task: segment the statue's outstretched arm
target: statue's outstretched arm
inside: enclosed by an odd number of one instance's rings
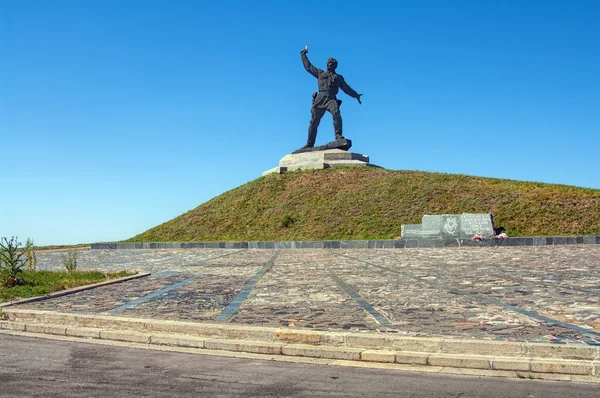
[[[306,49],[305,49],[301,51],[301,56],[304,68],[305,68],[307,72],[308,72],[315,77],[318,78],[319,74],[319,70],[311,64],[307,57],[306,53]]]
[[[344,78],[340,75],[339,76],[339,87],[348,95],[352,97],[357,99],[360,104],[362,103],[360,98],[363,94],[359,94],[354,90],[346,83]]]

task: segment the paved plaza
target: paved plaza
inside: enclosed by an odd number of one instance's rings
[[[107,271],[132,270],[151,272],[150,276],[55,298],[21,305],[17,307],[72,313],[114,315],[131,317],[257,325],[333,331],[393,333],[410,336],[478,339],[600,345],[600,244],[530,247],[484,247],[393,249],[168,249],[84,250],[79,255],[79,268]],[[61,269],[60,253],[38,254],[39,269]]]

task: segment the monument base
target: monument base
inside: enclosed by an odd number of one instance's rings
[[[283,157],[280,161],[278,166],[262,173],[263,176],[274,173],[280,174],[287,171],[315,169],[323,169],[332,167],[347,166],[364,166],[379,167],[369,163],[369,156],[358,154],[339,149],[328,149],[326,150],[315,150],[289,154]]]

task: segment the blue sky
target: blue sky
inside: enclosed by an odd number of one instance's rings
[[[0,197],[0,236],[32,237],[39,245],[83,243],[126,239],[185,212],[226,191],[257,178],[287,154],[305,144],[311,98],[317,81],[303,69],[298,52],[308,44],[310,61],[321,69],[332,55],[339,61],[338,71],[363,98],[362,106],[341,92],[344,135],[354,141],[351,151],[369,155],[372,163],[394,170],[420,170],[572,185],[600,189],[600,50],[600,1],[462,1],[254,1],[58,0],[52,1],[0,0],[0,126],[3,188]],[[333,139],[332,116],[325,114],[319,130],[317,146]]]

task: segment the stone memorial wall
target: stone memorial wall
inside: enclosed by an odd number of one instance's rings
[[[409,224],[401,226],[401,234],[402,238],[417,238],[421,239],[432,238],[443,238],[470,239],[475,235],[480,235],[486,237],[492,237],[494,233],[493,219],[491,214],[476,214],[464,213],[460,214],[424,215],[422,219],[422,224]]]

